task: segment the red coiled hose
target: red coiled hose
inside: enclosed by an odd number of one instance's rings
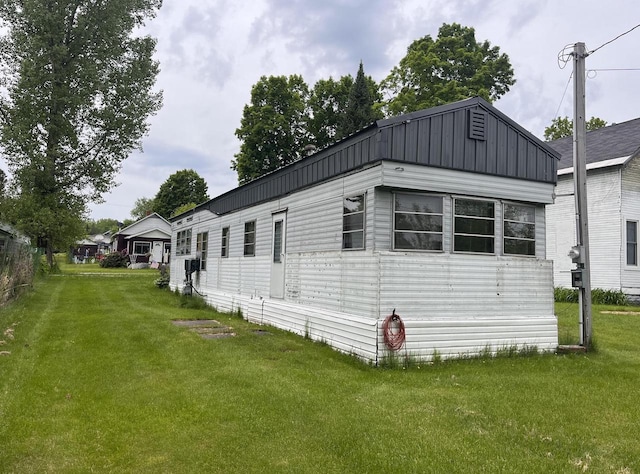
[[[395,314],[395,308],[390,316],[386,317],[383,323],[384,344],[392,351],[398,351],[403,345],[405,341],[405,327],[399,315]]]

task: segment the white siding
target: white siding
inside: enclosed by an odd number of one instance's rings
[[[626,264],[626,221],[629,220],[638,222],[638,228],[640,231],[640,158],[635,157],[622,170],[622,205],[621,242],[620,263],[622,270],[622,289],[627,293],[633,295],[640,295],[640,265],[630,266]]]
[[[591,276],[592,288],[621,289],[621,255],[623,251],[621,233],[623,229],[621,225],[621,188],[619,167],[595,170],[588,173],[587,183]],[[571,287],[570,270],[576,266],[567,255],[572,246],[576,245],[576,237],[575,198],[573,194],[573,175],[566,175],[559,177],[555,204],[547,207],[547,258],[554,260],[554,285],[561,287]]]
[[[491,318],[502,315],[534,318],[553,314],[553,290],[551,276],[552,267],[551,262],[532,258],[506,257],[492,257],[480,255],[445,254],[414,254],[408,255],[398,252],[385,252],[380,255],[380,317],[384,317],[396,309],[397,313],[412,319],[458,319],[462,314],[476,318]]]
[[[404,163],[399,166],[395,163],[382,162],[382,184],[389,187],[431,191],[489,198],[511,200],[522,202],[541,203],[549,204],[553,202],[553,184],[529,181],[439,168],[432,168]]]

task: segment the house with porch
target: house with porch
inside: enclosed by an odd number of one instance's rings
[[[397,350],[416,359],[428,360],[435,356],[454,357],[513,347],[533,346],[547,352],[557,348],[557,321],[554,314],[553,267],[546,254],[546,206],[553,202],[559,154],[483,99],[473,98],[380,121],[331,146],[217,197],[171,219],[171,243],[170,288],[189,292],[192,286],[211,305],[222,311],[239,311],[250,321],[282,328],[326,342],[337,349],[375,363]]]
[[[153,213],[114,233],[111,239],[112,243],[112,251],[117,252],[122,252],[128,254],[131,264],[142,263],[169,263],[171,244],[171,224],[165,219],[157,213]]]

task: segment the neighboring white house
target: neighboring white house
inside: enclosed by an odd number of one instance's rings
[[[336,144],[202,204],[172,220],[171,289],[183,289],[190,260],[199,258],[193,284],[212,306],[225,311],[241,310],[244,318],[303,334],[375,363],[391,352],[384,338],[383,323],[395,311],[405,325],[406,339],[401,353],[428,360],[436,353],[446,358],[515,346],[536,346],[543,351],[557,348],[557,322],[554,312],[552,264],[545,256],[545,205],[552,203],[559,154],[482,99],[475,98],[381,121]]]
[[[587,193],[591,267],[590,271],[592,287],[613,290],[621,290],[635,299],[640,298],[640,273],[638,245],[640,214],[640,118],[591,131],[586,133],[587,183]],[[555,203],[547,208],[547,257],[554,261],[554,285],[560,287],[571,287],[570,270],[575,266],[567,255],[572,246],[576,245],[575,201],[573,179],[573,137],[567,137],[548,144],[562,155],[559,165]]]
[[[126,252],[130,257],[132,263],[146,263],[150,262],[169,263],[171,244],[171,224],[157,213],[153,213],[116,232],[112,238],[112,251],[117,252]]]

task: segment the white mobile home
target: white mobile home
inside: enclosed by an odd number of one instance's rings
[[[553,304],[552,263],[545,257],[545,205],[552,202],[558,154],[479,97],[381,121],[328,148],[202,204],[172,220],[171,289],[185,288],[185,260],[200,258],[193,280],[195,289],[219,310],[241,310],[245,318],[323,340],[338,349],[375,362],[391,351],[383,330],[384,322],[395,312],[404,326],[406,336],[401,353],[427,360],[435,353],[448,357],[525,344],[552,351],[557,345],[557,326]]]
[[[591,131],[586,133],[587,177],[587,194],[590,244],[590,271],[592,287],[622,291],[635,300],[640,300],[640,257],[638,243],[640,216],[640,118]],[[571,287],[571,269],[575,266],[567,255],[572,246],[576,245],[575,204],[573,177],[573,137],[566,137],[549,143],[561,156],[558,168],[558,179],[555,203],[547,208],[547,220],[548,224],[547,243],[548,258],[554,261],[554,286]]]

